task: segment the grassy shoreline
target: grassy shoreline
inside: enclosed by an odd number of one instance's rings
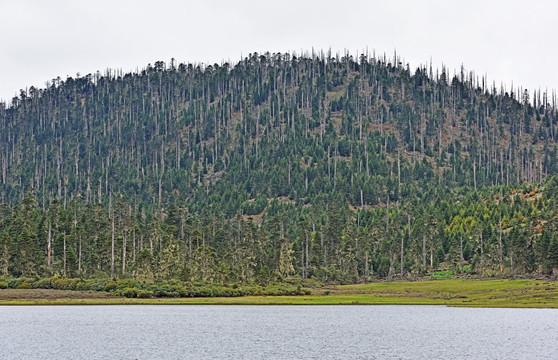
[[[474,280],[453,279],[449,280],[427,280],[412,282],[389,282],[334,286],[311,289],[311,295],[280,296],[201,297],[183,298],[130,298],[113,296],[98,292],[28,289],[0,290],[0,305],[440,305],[466,307],[558,308],[558,282],[539,280]]]

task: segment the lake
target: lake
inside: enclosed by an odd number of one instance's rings
[[[558,309],[510,309],[450,308],[442,306],[152,306],[132,305],[126,306],[0,306],[0,359],[453,359],[558,359]]]

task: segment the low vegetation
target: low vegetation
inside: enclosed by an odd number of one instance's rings
[[[436,305],[478,307],[501,307],[558,308],[558,283],[544,280],[472,280],[462,279],[428,280],[412,282],[385,282],[366,284],[327,286],[313,283],[305,283],[309,288],[285,284],[265,288],[245,287],[235,289],[228,287],[199,288],[176,284],[158,285],[156,290],[148,290],[145,284],[133,284],[115,281],[75,281],[71,279],[66,283],[51,279],[50,283],[52,287],[48,290],[33,288],[38,283],[20,282],[15,290],[10,289],[0,290],[0,305],[21,305],[54,304],[62,305],[77,304],[99,305],[104,304],[170,304],[261,305]],[[61,284],[76,284],[75,289],[82,289],[88,286],[100,288],[104,285],[104,291],[78,291],[56,290],[62,288]],[[8,282],[12,287],[19,282]],[[144,295],[150,296],[138,296],[139,290]]]
[[[302,289],[301,285],[294,282],[287,282],[267,284],[263,286],[257,284],[241,285],[235,283],[224,285],[207,283],[203,284],[183,282],[177,280],[155,284],[126,279],[103,278],[99,279],[69,278],[57,276],[49,278],[12,278],[5,280],[0,280],[0,289],[47,289],[71,291],[92,291],[109,293],[117,297],[136,298],[168,298],[217,297],[264,296],[309,295],[310,291],[306,289]]]

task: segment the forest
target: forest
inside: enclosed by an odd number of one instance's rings
[[[131,74],[113,70],[49,81],[44,89],[28,88],[8,104],[0,103],[0,278],[25,277],[119,278],[154,283],[174,280],[208,284],[265,284],[292,279],[313,280],[325,283],[355,283],[386,279],[416,279],[424,276],[523,277],[552,275],[558,272],[558,175],[556,136],[558,121],[555,93],[500,87],[462,68],[454,74],[422,65],[413,71],[398,58],[363,54],[358,57],[319,52],[308,54],[251,54],[236,64],[184,64],[157,62]]]

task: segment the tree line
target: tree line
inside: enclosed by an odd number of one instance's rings
[[[46,211],[39,208],[31,193],[19,204],[13,207],[3,206],[0,221],[0,277],[64,276],[90,278],[120,277],[150,283],[175,279],[200,283],[246,283],[294,278],[339,283],[351,283],[376,279],[417,278],[445,268],[453,273],[480,276],[522,276],[550,274],[558,268],[558,177],[553,177],[542,187],[526,186],[518,188],[500,187],[482,190],[463,189],[437,195],[430,201],[427,196],[404,203],[397,203],[375,208],[352,208],[349,204],[335,201],[310,206],[298,205],[276,199],[270,202],[262,219],[239,215],[228,219],[224,213],[206,211],[196,215],[178,203],[169,206],[162,218],[151,215],[120,197],[112,201],[109,208],[75,197],[66,208],[54,200]]]

